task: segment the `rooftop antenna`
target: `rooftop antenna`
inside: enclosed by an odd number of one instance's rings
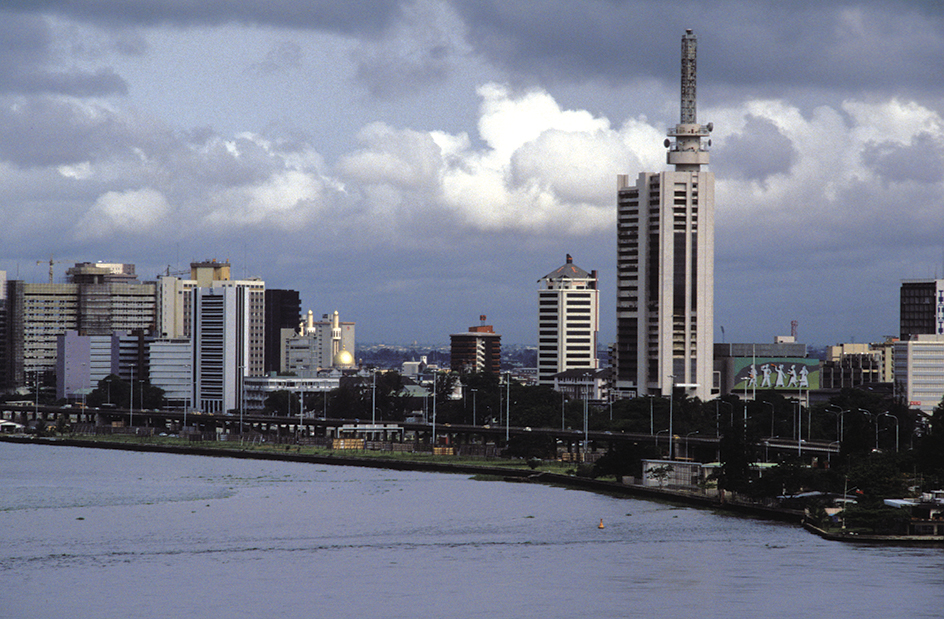
[[[707,146],[711,146],[709,135],[713,128],[713,122],[703,126],[697,123],[697,39],[692,30],[687,29],[681,40],[681,73],[680,120],[678,125],[668,130],[664,146],[669,149],[666,162],[675,166],[676,171],[698,171],[701,166],[709,164],[709,155],[702,143],[702,138],[707,138]],[[668,138],[675,138],[674,142]]]

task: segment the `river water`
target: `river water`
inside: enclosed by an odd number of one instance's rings
[[[791,525],[736,517],[702,510],[539,485],[472,480],[468,476],[0,443],[0,618],[12,618],[320,617],[336,619],[382,617],[474,618],[653,617],[944,617],[944,549],[857,546],[825,541]]]

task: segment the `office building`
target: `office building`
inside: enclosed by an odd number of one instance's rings
[[[701,125],[696,120],[696,37],[689,29],[682,39],[681,111],[679,124],[667,132],[667,162],[675,169],[656,173],[640,172],[634,184],[630,184],[628,175],[618,175],[617,268],[617,342],[614,350],[616,370],[614,389],[622,396],[669,395],[673,386],[683,386],[688,394],[708,400],[713,393],[714,174],[702,168],[709,163],[708,138],[713,124]]]
[[[483,372],[498,375],[501,370],[501,335],[494,332],[493,325],[482,325],[470,327],[467,332],[450,335],[451,345],[451,357],[450,366],[453,371],[466,372]]]
[[[248,374],[246,370],[249,353],[248,320],[248,289],[235,287],[221,288],[199,287],[194,290],[193,336],[194,407],[208,413],[223,413],[239,409],[242,387],[242,378]]]
[[[944,279],[928,279],[926,280],[904,280],[901,285],[900,292],[900,339],[907,341],[919,334],[944,334]]]
[[[283,330],[293,330],[300,324],[301,314],[299,292],[295,290],[269,289],[265,292],[265,343],[264,374],[282,371],[284,343]]]
[[[118,374],[119,350],[119,334],[101,335],[80,335],[78,331],[70,330],[57,338],[56,399],[80,400],[97,387],[100,381],[113,374]]]
[[[149,372],[150,384],[164,391],[165,405],[170,408],[180,408],[189,407],[193,401],[193,364],[194,360],[192,344],[189,339],[158,339],[150,342],[149,353]]]
[[[10,386],[10,373],[8,369],[10,362],[9,350],[8,319],[7,284],[6,271],[0,270],[0,389],[5,388]]]
[[[912,408],[916,408],[926,413],[932,413],[944,397],[944,335],[932,334],[911,334],[910,340],[894,342],[894,370],[896,386],[903,393],[906,403]]]
[[[539,342],[538,349],[538,384],[553,387],[555,375],[570,369],[596,369],[598,365],[596,352],[599,317],[599,293],[597,271],[588,272],[573,264],[573,258],[568,254],[564,265],[539,279],[538,304]]]
[[[110,335],[113,331],[152,330],[156,324],[155,283],[138,283],[134,275],[134,265],[103,263],[78,263],[67,273],[67,283],[50,283],[34,284],[16,280],[7,282],[7,382],[18,387],[37,379],[50,385],[57,369],[57,338],[71,330],[83,335]]]

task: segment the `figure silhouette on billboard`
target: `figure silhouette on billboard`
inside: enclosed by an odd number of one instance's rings
[[[787,385],[788,388],[793,387],[799,388],[798,377],[795,364],[792,364],[788,372],[789,377],[789,381]]]
[[[771,368],[769,363],[766,363],[761,366],[761,370],[763,375],[762,383],[761,384],[761,388],[771,388]]]
[[[758,374],[754,364],[752,363],[749,367],[748,375],[749,379],[747,385],[748,388],[752,387],[756,387],[757,383],[757,378]]]

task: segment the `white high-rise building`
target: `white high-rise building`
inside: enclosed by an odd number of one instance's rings
[[[240,408],[242,404],[243,376],[262,376],[264,360],[264,282],[260,280],[213,280],[211,286],[199,286],[193,289],[193,318],[192,327],[194,390],[194,406],[206,412],[224,412]]]
[[[897,388],[903,390],[905,399],[910,407],[915,408],[927,413],[933,413],[944,397],[944,335],[932,334],[913,334],[909,341],[898,341],[893,343],[894,359],[894,378]]]
[[[682,38],[680,123],[668,130],[667,161],[675,170],[656,173],[641,172],[632,186],[627,175],[618,175],[617,340],[615,350],[615,390],[626,395],[669,395],[673,385],[686,387],[691,395],[709,400],[713,386],[714,174],[703,169],[709,162],[708,139],[713,124],[699,125],[696,119],[696,38],[689,29]]]
[[[572,257],[568,254],[564,265],[539,280],[538,304],[539,337],[538,356],[538,384],[553,387],[555,374],[572,369],[597,369],[596,349],[599,320],[599,295],[597,271],[588,272],[573,264]]]

